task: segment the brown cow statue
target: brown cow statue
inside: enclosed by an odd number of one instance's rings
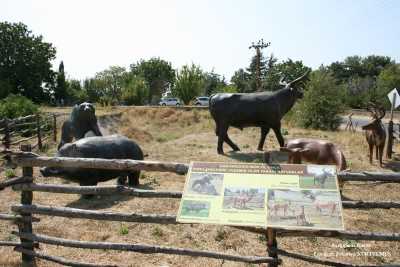
[[[336,165],[338,171],[342,171],[347,169],[347,165],[345,157],[340,149],[336,145],[329,141],[314,139],[310,139],[300,138],[298,139],[293,139],[288,141],[285,147],[281,147],[281,151],[289,152],[289,156],[288,163],[297,164],[301,164],[303,160],[312,163],[321,165],[328,164],[332,164]],[[339,186],[341,190],[343,186],[343,182],[339,181]]]
[[[372,113],[373,120],[366,125],[362,126],[362,129],[365,130],[366,137],[369,147],[369,154],[370,164],[372,164],[373,152],[375,146],[376,152],[376,159],[379,160],[380,166],[382,168],[382,159],[385,143],[386,137],[386,133],[385,128],[381,121],[381,120],[385,115],[385,110],[382,106],[378,108],[375,104],[371,107],[366,108]]]

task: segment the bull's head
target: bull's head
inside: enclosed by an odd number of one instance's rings
[[[297,78],[290,82],[286,82],[284,81],[285,77],[283,76],[280,80],[279,84],[285,86],[285,88],[289,88],[294,94],[296,98],[303,98],[304,93],[301,87],[302,87],[305,81],[309,80],[308,75],[310,72],[310,70],[307,70],[303,75]]]

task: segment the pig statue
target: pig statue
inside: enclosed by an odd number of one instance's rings
[[[87,137],[79,140],[73,143],[68,143],[62,146],[56,154],[56,157],[91,158],[116,159],[124,159],[143,160],[144,156],[142,151],[138,144],[124,136],[118,135],[112,135],[108,136],[103,136]],[[71,181],[76,182],[83,186],[95,185],[99,182],[107,181],[118,177],[118,184],[125,184],[127,176],[128,178],[128,186],[138,186],[140,171],[128,171],[114,170],[64,167],[45,167],[40,170],[43,176],[58,176]]]

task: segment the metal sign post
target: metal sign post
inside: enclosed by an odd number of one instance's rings
[[[394,109],[398,107],[400,104],[400,97],[398,93],[396,88],[394,88],[388,95],[389,99],[391,102],[391,111],[390,120],[388,126],[388,134],[387,153],[387,158],[390,159],[392,158],[393,149],[393,113]]]

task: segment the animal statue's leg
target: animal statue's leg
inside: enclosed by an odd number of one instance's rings
[[[96,136],[103,136],[103,135],[100,130],[98,126],[97,122],[98,121],[94,122],[91,126],[92,131],[94,132]]]
[[[376,156],[376,160],[379,160],[379,147],[378,146],[374,147],[376,148],[375,151]]]
[[[279,143],[280,147],[284,147],[284,139],[281,133],[281,129],[280,125],[277,127],[273,128],[274,132]]]
[[[73,129],[70,121],[68,120],[64,122],[62,126],[61,140],[57,148],[59,150],[63,145],[67,143],[71,143],[73,139],[74,133],[73,134]]]
[[[268,127],[261,127],[261,134],[259,143],[258,148],[259,151],[262,151],[263,149],[263,148],[267,134],[269,133],[270,128]]]
[[[134,187],[139,186],[139,182],[140,172],[138,171],[134,172],[133,172],[128,175],[128,183],[129,187]]]
[[[219,131],[218,138],[217,153],[220,154],[224,154],[223,147],[223,140],[224,142],[222,134]]]
[[[384,146],[384,142],[383,144],[379,146],[379,159],[380,167],[384,166],[383,165],[382,158],[383,158]]]
[[[127,177],[124,175],[120,176],[119,176],[117,180],[117,185],[125,185],[126,183]]]
[[[224,141],[234,150],[232,151],[240,151],[239,147],[235,144],[233,142],[229,137],[227,131],[224,137]]]
[[[373,150],[373,145],[371,144],[369,144],[369,156],[370,164],[372,164]]]

